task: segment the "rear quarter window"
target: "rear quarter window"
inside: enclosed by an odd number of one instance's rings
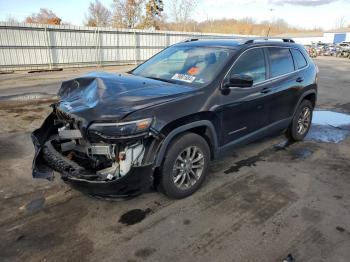
[[[295,62],[296,62],[296,68],[299,69],[303,68],[303,67],[307,66],[307,62],[304,56],[299,50],[295,49],[291,49],[292,54]]]
[[[269,47],[268,49],[270,62],[271,66],[271,77],[275,77],[289,73],[294,71],[294,62],[290,51],[289,48]]]

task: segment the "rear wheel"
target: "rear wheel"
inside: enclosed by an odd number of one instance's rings
[[[287,131],[286,134],[289,139],[293,141],[300,141],[304,139],[304,138],[307,134],[311,126],[312,121],[313,105],[310,100],[304,100],[299,106]]]
[[[178,199],[186,197],[194,193],[201,185],[205,179],[208,171],[208,167],[210,159],[210,152],[208,144],[204,138],[194,133],[186,133],[176,138],[172,143],[171,143],[167,152],[161,169],[161,173],[159,185],[160,190],[169,197]]]

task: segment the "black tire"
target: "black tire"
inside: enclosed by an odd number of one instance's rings
[[[199,189],[205,178],[208,172],[210,157],[210,150],[208,144],[204,138],[197,134],[188,132],[180,135],[171,142],[169,146],[162,165],[158,189],[170,198],[179,199],[184,198],[192,194]],[[186,149],[191,148],[189,155],[193,154],[193,160],[198,160],[196,162],[190,163],[188,167],[182,167],[182,163],[179,169],[179,159],[184,159],[182,153],[187,153]],[[181,184],[184,188],[180,188],[180,185],[175,180],[181,176],[180,180],[185,177],[186,184]],[[198,162],[198,166],[203,166],[201,169],[191,168]],[[176,165],[177,167],[176,171],[173,171]],[[188,172],[192,175],[187,176]],[[199,158],[202,154],[203,158]],[[185,189],[187,183],[188,187]],[[199,171],[201,171],[199,176]]]
[[[303,100],[299,106],[298,107],[291,123],[286,133],[288,139],[292,141],[300,141],[304,139],[308,132],[311,126],[313,109],[314,109],[313,104],[308,100]],[[307,110],[309,110],[310,114],[309,118],[305,120],[301,119]],[[300,123],[303,123],[303,129],[300,129]]]

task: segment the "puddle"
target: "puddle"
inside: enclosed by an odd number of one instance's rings
[[[295,143],[296,142],[286,139],[288,140],[285,140],[276,145],[274,145],[274,150],[276,151],[287,150],[287,148],[291,145]]]
[[[273,148],[268,148],[262,151],[256,155],[243,159],[237,162],[232,166],[224,171],[225,175],[226,174],[234,173],[240,171],[241,168],[246,167],[251,167],[256,166],[256,162],[264,161],[272,154],[279,151],[288,150],[288,147],[295,143],[294,142],[289,140],[285,140],[278,144],[273,146]],[[300,152],[296,152],[294,156],[293,154],[293,159],[302,158],[302,156],[300,155],[304,154]],[[313,153],[311,152],[310,156]],[[307,157],[309,156],[305,156],[305,158]],[[306,152],[305,155],[307,154]]]
[[[239,161],[235,163],[236,164],[232,166],[228,169],[223,172],[226,174],[228,174],[237,172],[243,167],[249,167],[256,166],[256,162],[260,161],[264,161],[263,160],[261,156],[262,155],[257,155]]]
[[[147,208],[146,210],[136,209],[131,210],[127,212],[120,217],[119,222],[126,225],[133,225],[142,221],[146,216],[148,214],[152,211],[151,209]]]
[[[336,230],[340,232],[344,232],[346,230],[342,227],[338,226],[337,225]]]
[[[316,125],[327,125],[335,127],[349,126],[350,124],[350,115],[342,113],[331,111],[315,111],[314,110],[312,123]]]
[[[156,250],[157,249],[151,248],[142,248],[144,249],[140,249],[135,252],[135,256],[137,257],[144,258],[144,259],[148,257],[153,254]]]
[[[34,212],[38,211],[42,209],[45,202],[45,198],[41,197],[42,198],[38,198],[33,200],[26,205],[26,209],[30,212]]]
[[[339,143],[345,139],[349,134],[349,130],[338,129],[333,127],[327,126],[313,125],[315,126],[312,126],[307,136],[306,136],[305,140],[313,140],[321,142],[335,143]]]
[[[326,111],[314,110],[313,116],[312,125],[308,134],[304,140],[311,140],[323,142],[334,143],[339,143],[345,139],[350,133],[350,115],[342,113],[331,111]]]
[[[309,157],[313,154],[313,151],[310,150],[305,148],[299,148],[297,149],[291,150],[290,155],[291,153],[292,160],[305,159]]]
[[[16,238],[16,242],[23,240],[25,237],[25,235],[20,235]]]

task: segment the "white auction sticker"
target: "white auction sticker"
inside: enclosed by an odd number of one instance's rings
[[[176,73],[172,78],[173,80],[177,80],[185,82],[192,83],[195,79],[196,77],[189,75]]]

